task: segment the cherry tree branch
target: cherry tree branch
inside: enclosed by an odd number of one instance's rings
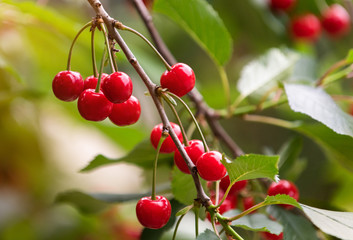
[[[224,129],[218,121],[219,117],[215,110],[207,105],[204,101],[202,96],[195,86],[192,91],[188,93],[188,96],[195,105],[199,115],[203,115],[208,123],[215,137],[221,140],[228,148],[231,152],[234,157],[236,157],[244,154],[242,150]],[[149,32],[151,37],[155,44],[157,49],[170,65],[174,65],[177,61],[171,53],[161,37],[154,24],[152,20],[152,17],[149,12],[142,0],[132,0],[140,16],[145,24],[147,29]]]
[[[89,3],[94,10],[97,15],[97,17],[101,17],[107,27],[108,34],[110,38],[115,40],[118,44],[122,50],[126,57],[130,63],[134,68],[146,86],[151,96],[162,121],[164,129],[168,131],[176,146],[179,151],[185,160],[193,178],[197,192],[197,197],[203,205],[207,207],[211,204],[210,198],[205,193],[200,181],[197,171],[196,167],[190,159],[182,145],[177,136],[171,127],[169,120],[161,103],[158,97],[158,86],[152,82],[131,51],[119,33],[115,28],[115,24],[116,20],[109,16],[109,15],[105,10],[102,4],[99,0],[88,0]]]

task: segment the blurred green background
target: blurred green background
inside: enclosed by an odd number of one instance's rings
[[[116,205],[99,214],[82,214],[71,206],[63,204],[57,205],[53,203],[56,194],[67,189],[78,189],[90,192],[136,193],[146,190],[149,185],[145,180],[147,175],[139,168],[125,164],[110,166],[85,174],[77,173],[96,155],[101,153],[111,157],[120,157],[149,135],[149,130],[160,121],[148,96],[144,96],[145,89],[137,75],[121,53],[117,54],[119,69],[129,74],[134,82],[134,95],[138,97],[142,105],[142,117],[136,125],[122,128],[105,121],[97,123],[83,120],[78,113],[75,102],[65,103],[56,99],[51,90],[52,79],[60,71],[65,70],[70,44],[79,29],[95,15],[86,0],[67,1],[63,0],[15,1],[2,0],[0,4],[0,239],[6,240],[57,239],[136,239],[141,229],[134,215],[134,203]],[[289,20],[287,15],[273,15],[261,0],[236,1],[232,0],[209,0],[223,20],[234,40],[234,53],[226,67],[234,100],[237,94],[235,85],[242,67],[248,62],[272,47],[286,46],[302,52],[306,57],[311,67],[305,71],[315,79],[334,63],[345,57],[353,42],[353,33],[339,39],[332,39],[323,34],[317,44],[307,45],[294,43],[289,36],[286,26]],[[290,177],[300,188],[301,202],[318,207],[349,211],[353,211],[352,175],[335,161],[330,161],[311,140],[301,136],[303,140],[303,149],[300,155],[305,161],[305,165]],[[216,68],[208,56],[180,27],[164,16],[155,14],[155,22],[163,37],[178,61],[184,62],[193,67],[197,77],[197,86],[209,105],[216,108],[224,108],[225,100]],[[245,122],[240,119],[222,120],[223,125],[245,152],[262,153],[266,150],[277,152],[283,143],[296,134],[276,127]],[[151,79],[157,83],[164,68],[162,64],[144,42],[129,33],[121,33],[124,38]],[[143,24],[130,2],[126,0],[103,1],[103,5],[112,16],[148,36]],[[79,39],[73,53],[72,70],[79,71],[84,78],[92,74],[89,31],[85,31]],[[352,95],[352,80],[345,80],[330,87],[327,91],[339,94]],[[302,115],[292,113],[287,106],[264,112],[289,119],[307,119]],[[300,1],[293,15],[309,11],[319,13],[316,0]],[[104,46],[101,34],[96,35],[97,58],[101,58]],[[341,107],[348,111],[349,105],[343,103]]]

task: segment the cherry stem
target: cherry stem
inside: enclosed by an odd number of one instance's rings
[[[195,233],[196,237],[194,238],[197,238],[199,234],[199,208],[200,210],[199,206],[194,205],[196,206],[194,207],[195,219]]]
[[[107,32],[104,24],[102,22],[100,25],[103,31],[104,36],[107,49],[109,58],[110,65],[112,72],[116,72],[117,70],[114,65],[114,61],[112,57],[111,50],[110,42],[109,41]]]
[[[322,76],[318,81],[317,80],[316,86],[320,86],[324,84],[325,83],[325,79],[332,73],[338,69],[348,64],[346,59],[342,59],[344,60],[341,60],[332,65]]]
[[[114,44],[112,40],[110,40],[111,46],[110,44],[111,48],[111,52],[114,68],[115,66],[116,71],[118,71],[118,64],[117,66],[115,51],[113,50],[114,46]]]
[[[229,218],[227,218],[227,222],[230,222],[238,219],[258,209],[265,206],[277,204],[281,204],[279,203],[265,203],[264,201],[262,202],[257,204],[248,209],[237,215],[233,217]]]
[[[244,240],[228,223],[228,219],[222,216],[222,215],[217,212],[216,215],[217,218],[220,223],[225,231],[226,231],[227,234],[232,236],[235,237],[236,240]]]
[[[227,197],[229,193],[231,188],[234,184],[236,181],[235,181],[231,183],[230,183],[221,200],[218,204],[216,203],[217,206],[213,207],[216,208],[220,207]]]
[[[153,50],[162,61],[169,72],[171,69],[171,67],[168,63],[164,58],[154,46],[147,38],[136,30],[131,28],[127,26],[126,26],[120,22],[115,22],[115,27],[120,30],[125,30],[135,34],[144,40]]]
[[[104,49],[103,55],[102,57],[100,69],[98,77],[98,79],[95,91],[97,94],[100,90],[100,87],[102,75],[104,66],[104,64],[106,56],[106,51],[108,50]]]
[[[79,31],[76,35],[70,47],[68,58],[67,65],[67,70],[70,71],[71,69],[71,59],[73,48],[76,42],[76,41],[82,32],[87,28],[92,25],[92,21],[91,21],[87,23],[79,30]]]
[[[196,126],[199,133],[201,137],[202,141],[204,145],[204,148],[205,152],[208,152],[209,150],[208,146],[203,134],[199,125],[195,117],[190,109],[184,101],[178,96],[173,93],[169,92],[166,92],[170,95],[174,97],[179,100],[186,109],[192,118],[195,125]]]
[[[185,130],[183,126],[180,118],[174,106],[170,101],[166,95],[164,94],[162,94],[163,98],[167,103],[172,111],[174,115],[177,120],[180,127],[183,138],[183,142],[185,146],[188,146],[188,138],[186,134]]]
[[[157,149],[156,157],[154,163],[152,179],[152,191],[151,198],[152,200],[156,200],[156,180],[158,160],[161,147],[163,143],[167,136],[166,137],[165,132],[162,132],[162,134],[158,144]]]
[[[178,228],[181,222],[181,221],[186,214],[182,214],[184,215],[181,215],[176,224],[173,235],[172,240],[175,240]]]
[[[93,73],[94,77],[98,78],[98,73],[96,61],[95,50],[94,38],[95,32],[95,27],[93,26],[91,30],[91,55],[92,59]]]

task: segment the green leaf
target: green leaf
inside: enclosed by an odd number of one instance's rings
[[[261,89],[262,93],[266,91],[271,87],[265,87],[265,86],[277,81],[281,81],[289,77],[292,69],[295,64],[296,60],[298,59],[298,55],[290,51],[275,48],[271,49],[265,54],[256,60],[254,60],[246,65],[241,72],[240,79],[238,80],[237,87],[238,91],[241,93],[242,99],[257,91]]]
[[[314,224],[324,232],[331,235],[341,239],[353,239],[353,212],[342,212],[325,210],[301,204],[302,207],[305,213]]]
[[[72,205],[80,211],[80,212],[88,214],[94,214],[102,211],[108,207],[109,207],[109,204],[86,194],[78,191],[68,191],[58,194],[55,200],[55,203],[64,203]]]
[[[172,191],[175,198],[177,200],[182,203],[186,205],[190,205],[194,203],[194,199],[198,198],[197,197],[197,193],[192,176],[190,174],[186,174],[182,172],[176,167],[175,166],[172,172]],[[200,179],[205,189],[206,182],[204,180]]]
[[[274,196],[267,196],[265,200],[264,199],[264,204],[268,205],[279,204],[286,204],[294,206],[300,209],[301,209],[301,207],[297,201],[293,198],[288,195],[282,194],[278,194]]]
[[[239,219],[232,221],[231,225],[235,227],[239,227],[244,229],[246,230],[255,231],[259,231],[263,232],[264,231],[269,232],[273,234],[279,235],[283,230],[283,229],[282,225],[277,222],[270,219],[265,215],[260,213],[253,213],[242,217]],[[224,214],[224,215],[229,217],[238,215],[241,212],[238,210],[231,210]]]
[[[173,20],[188,32],[193,37],[195,41],[199,43],[217,64],[224,65],[230,57],[232,52],[232,39],[218,13],[204,0],[156,0],[154,3],[154,11],[164,14]]]
[[[248,155],[243,155],[237,158],[232,162],[228,163],[225,159],[222,159],[222,163],[226,168],[230,178],[231,183],[233,184],[238,181],[243,180],[261,178],[269,178],[275,180],[278,173],[278,166],[279,156],[271,156],[252,154],[246,154]]]
[[[349,64],[353,63],[353,49],[350,49],[346,57],[347,64]]]
[[[302,139],[301,137],[297,136],[295,136],[288,141],[284,143],[279,151],[278,155],[280,156],[279,165],[281,177],[282,176],[291,171],[294,164],[298,158],[300,153],[301,153],[303,144]]]
[[[303,216],[294,214],[289,211],[278,206],[271,206],[267,208],[267,212],[277,220],[282,223],[284,229],[283,232],[283,240],[318,240],[315,229],[311,223]]]
[[[345,135],[341,135],[336,133],[322,124],[318,124],[306,125],[303,124],[298,127],[293,129],[309,137],[315,141],[323,150],[326,154],[330,160],[337,161],[347,169],[353,172],[353,158],[352,160],[353,152],[353,138]]]
[[[209,229],[207,229],[197,237],[196,240],[218,240],[220,239],[214,232]]]
[[[321,88],[316,88],[308,86],[296,84],[285,84],[285,90],[288,97],[289,105],[293,111],[303,113],[324,124],[336,132],[340,134],[348,135],[353,137],[353,118],[349,115],[340,109],[330,96]]]
[[[156,156],[156,151],[153,147],[148,139],[141,142],[131,151],[125,156],[120,158],[114,159],[108,158],[102,155],[97,156],[85,167],[80,172],[87,172],[102,166],[124,162],[136,165],[145,168],[153,168],[153,164]],[[171,154],[159,154],[158,164],[165,164],[170,163],[174,160]]]

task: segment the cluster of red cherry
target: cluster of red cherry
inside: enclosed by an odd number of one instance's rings
[[[101,78],[100,86],[97,91],[98,78],[91,76],[87,77],[84,82],[80,73],[68,70],[59,72],[54,78],[52,84],[52,88],[54,93],[57,98],[63,101],[73,101],[78,98],[77,106],[80,114],[84,119],[92,121],[102,121],[108,117],[115,125],[122,126],[130,125],[138,121],[141,111],[140,102],[136,97],[132,96],[133,86],[131,79],[125,72],[115,72],[110,75],[103,73]]]
[[[350,17],[348,13],[345,8],[338,4],[333,4],[325,9],[322,13],[321,20],[317,16],[312,13],[308,13],[296,16],[291,19],[290,26],[290,31],[294,39],[302,41],[312,42],[316,41],[319,37],[321,33],[321,29],[324,29],[327,34],[331,37],[337,38],[342,36],[348,32],[350,28]],[[295,5],[297,0],[269,0],[269,4],[271,9],[275,12],[288,12],[293,9]]]

